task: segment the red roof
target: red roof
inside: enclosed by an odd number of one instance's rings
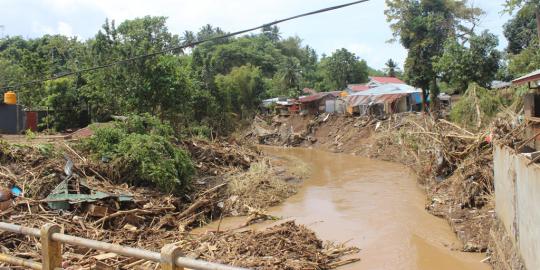
[[[382,84],[387,84],[391,83],[398,84],[406,84],[403,81],[395,77],[370,77],[371,80]]]
[[[362,84],[350,84],[352,85],[348,85],[348,89],[352,90],[350,91],[358,92],[368,90],[370,89],[368,85]]]

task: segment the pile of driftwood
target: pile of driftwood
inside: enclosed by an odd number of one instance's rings
[[[353,248],[346,248],[329,245],[323,246],[313,233],[306,228],[289,223],[263,231],[238,231],[215,232],[200,235],[190,233],[191,229],[202,226],[217,218],[228,215],[222,203],[228,199],[226,177],[222,174],[211,181],[206,177],[194,180],[194,187],[191,192],[181,197],[167,195],[150,188],[132,187],[112,181],[114,172],[106,166],[84,158],[68,145],[62,145],[61,154],[48,148],[42,149],[38,146],[16,146],[2,143],[0,150],[0,179],[3,187],[20,189],[20,194],[7,202],[7,207],[0,212],[0,221],[36,228],[48,223],[59,224],[66,234],[107,242],[157,251],[166,244],[175,243],[182,247],[184,253],[196,258],[236,265],[267,269],[328,269],[350,261],[340,261],[341,256],[358,251]],[[107,253],[66,245],[64,249],[65,269],[157,269],[157,265],[147,261],[123,257],[113,253]],[[191,145],[196,161],[205,160],[215,169],[228,167],[222,171],[236,172],[241,171],[258,155],[252,150],[237,147],[233,148],[227,143],[214,144],[192,141]],[[0,232],[0,248],[3,252],[23,258],[40,261],[40,244],[37,238],[4,232]],[[81,196],[84,187],[91,190],[91,194],[106,193],[112,196],[102,199],[76,201],[66,201],[68,208],[53,207],[58,200],[52,201],[46,196],[66,179],[70,181],[67,188]],[[257,219],[264,219],[264,213],[254,210],[259,214],[247,217],[246,226]],[[121,196],[128,199],[118,200]]]
[[[214,142],[202,140],[189,140],[183,142],[183,146],[190,152],[197,168],[199,174],[208,175],[216,175],[231,168],[238,168],[247,169],[250,167],[251,163],[257,161],[260,155],[258,152],[250,148],[234,143],[229,143],[225,141],[220,141]]]

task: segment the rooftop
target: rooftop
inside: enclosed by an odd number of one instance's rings
[[[512,81],[513,84],[517,85],[540,80],[540,70],[537,70],[530,73],[516,79]]]
[[[383,84],[391,84],[389,83],[396,84],[405,84],[405,82],[404,82],[398,78],[394,77],[380,77],[374,76],[369,78],[373,81]]]

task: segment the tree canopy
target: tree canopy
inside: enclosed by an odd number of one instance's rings
[[[17,91],[20,103],[29,107],[46,108],[50,111],[50,127],[62,129],[79,125],[85,117],[97,122],[107,120],[112,115],[126,115],[132,113],[149,113],[172,123],[177,131],[186,132],[198,127],[220,134],[230,132],[232,123],[253,114],[262,98],[280,96],[298,96],[303,88],[308,87],[320,91],[341,90],[349,83],[360,83],[367,80],[368,68],[367,63],[345,49],[338,50],[327,57],[319,58],[314,49],[304,44],[298,36],[282,37],[278,27],[266,27],[259,33],[210,41],[186,50],[178,50],[152,57],[146,57],[90,72],[81,73],[58,80],[24,86],[13,90]],[[167,17],[146,16],[124,21],[119,24],[107,19],[94,37],[84,41],[60,35],[51,35],[30,39],[8,36],[0,39],[0,86],[15,85],[23,82],[55,76],[136,56],[155,52],[200,40],[225,34],[221,28],[206,24],[197,31],[187,30],[178,34],[171,33],[167,27]],[[64,117],[67,111],[74,117]]]
[[[498,40],[496,36],[485,31],[481,35],[473,36],[469,39],[469,47],[461,45],[456,39],[448,39],[444,47],[444,53],[436,59],[434,66],[435,70],[439,73],[441,80],[448,83],[458,92],[462,92],[466,90],[471,82],[474,82],[485,88],[489,88],[497,73],[502,54],[497,50]]]
[[[405,63],[405,80],[415,86],[423,89],[424,100],[427,100],[427,94],[429,89],[432,102],[436,100],[438,93],[437,79],[438,75],[434,67],[434,58],[442,55],[444,51],[444,44],[449,37],[465,39],[474,34],[474,28],[478,21],[477,17],[483,13],[480,9],[467,6],[467,1],[443,0],[400,0],[394,1],[386,0],[387,7],[385,14],[393,32],[394,39],[399,39],[400,43],[409,51]],[[436,106],[436,102],[431,103]]]

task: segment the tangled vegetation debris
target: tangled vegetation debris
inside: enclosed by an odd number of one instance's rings
[[[159,126],[146,121],[148,116],[94,129],[94,136],[73,147],[65,143],[20,145],[0,142],[0,179],[3,187],[20,187],[21,193],[18,197],[7,201],[7,207],[0,212],[1,221],[36,228],[47,223],[58,223],[67,234],[128,246],[157,250],[167,243],[177,243],[183,248],[183,252],[195,258],[261,269],[329,269],[355,260],[340,260],[342,256],[357,252],[357,249],[331,245],[323,245],[310,230],[292,223],[271,227],[266,231],[238,231],[212,232],[200,235],[190,233],[191,229],[204,225],[220,217],[228,216],[247,215],[245,225],[261,220],[276,219],[265,214],[264,209],[280,202],[295,193],[300,171],[288,172],[284,161],[274,158],[264,157],[255,149],[223,141],[187,140],[175,144]],[[156,182],[144,184],[126,180],[134,177],[121,162],[131,165],[132,173],[144,175],[150,167],[133,161],[153,162],[151,166],[159,166],[163,160],[173,161],[171,153],[163,150],[170,147],[175,151],[185,151],[197,172],[189,185],[180,196],[162,190],[166,187]],[[154,263],[67,245],[64,254],[67,269],[109,268],[132,269],[154,269]],[[40,249],[36,238],[4,232],[0,234],[0,247],[4,252],[23,258],[40,261]],[[52,208],[47,197],[57,185],[69,178],[68,189],[81,194],[94,193],[111,195],[95,200],[70,201],[64,209]],[[131,150],[146,159],[130,159]],[[133,143],[141,136],[150,146]],[[121,196],[129,196],[130,200],[116,200]],[[162,180],[166,177],[149,174]],[[153,149],[153,143],[160,144]],[[152,143],[145,140],[156,139]],[[92,158],[84,158],[86,153]]]

